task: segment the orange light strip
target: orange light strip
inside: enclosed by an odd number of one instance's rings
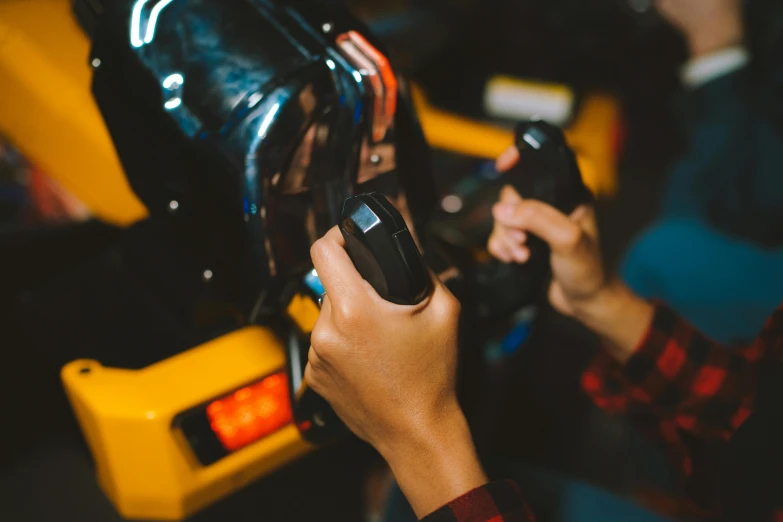
[[[389,61],[384,55],[373,46],[359,33],[355,31],[351,31],[347,34],[356,44],[376,65],[379,70],[385,86],[386,96],[386,104],[385,111],[388,118],[393,119],[396,109],[398,83]]]
[[[388,130],[392,125],[396,109],[398,84],[388,59],[355,30],[337,36],[336,42],[355,67],[359,68],[363,76],[368,78],[373,89],[375,100],[373,119],[373,141],[378,142],[384,139]]]
[[[292,422],[293,418],[286,373],[282,372],[267,377],[257,383],[241,389],[226,397],[211,402],[207,407],[206,411],[210,426],[226,450],[234,451],[273,433]]]

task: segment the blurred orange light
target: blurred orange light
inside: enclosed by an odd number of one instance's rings
[[[206,412],[211,428],[227,451],[235,451],[251,443],[276,431],[292,422],[292,415],[286,373],[278,373],[270,376],[252,385],[241,389],[226,397],[214,401],[207,406]]]

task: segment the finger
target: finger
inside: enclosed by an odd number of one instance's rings
[[[328,345],[333,345],[333,339],[334,323],[331,316],[332,312],[331,303],[326,296],[322,304],[320,314],[316,322],[310,335],[310,339],[311,345],[309,353],[318,355],[323,358],[322,350],[326,353]]]
[[[528,248],[524,246],[517,245],[512,248],[512,259],[517,263],[521,264],[525,263],[529,260],[530,256],[530,252]]]
[[[529,257],[529,251],[524,244],[524,243],[515,238],[515,234],[521,233],[524,237],[525,234],[517,229],[510,229],[501,225],[499,229],[497,240],[502,243],[506,251],[510,252],[511,259],[516,262],[523,263],[527,261]]]
[[[500,203],[504,204],[515,205],[523,200],[522,196],[510,185],[505,185],[501,190],[499,200]]]
[[[520,229],[520,227],[516,225],[514,221],[518,208],[518,204],[512,204],[496,203],[492,209],[492,214],[497,224],[510,229]]]
[[[493,257],[505,263],[510,263],[512,260],[512,253],[505,243],[502,239],[502,233],[493,232],[488,243],[488,250]]]
[[[308,351],[308,359],[307,366],[310,366],[313,371],[317,371],[318,369],[322,367],[322,360],[319,354],[317,349],[312,345]]]
[[[511,239],[517,244],[522,245],[526,242],[527,238],[527,234],[522,230],[512,228],[508,228],[506,232]]]
[[[598,239],[598,229],[595,214],[595,208],[591,205],[581,205],[571,214],[570,218],[579,224],[580,228],[592,239]]]
[[[314,370],[310,363],[308,363],[305,368],[304,372],[303,381],[307,387],[311,389],[315,392],[322,396],[324,395],[324,391],[322,388],[321,383]]]
[[[549,301],[556,310],[565,315],[572,316],[573,314],[573,310],[569,304],[569,301],[562,289],[562,288],[555,280],[550,285],[548,293]]]
[[[520,157],[518,149],[512,145],[505,150],[496,160],[496,169],[500,172],[504,172],[510,169],[518,162]]]
[[[512,223],[512,221],[517,211],[517,205],[510,206],[499,203],[493,206],[492,213],[496,222],[493,232],[506,236],[513,240],[518,244],[523,245],[527,240],[527,236],[526,232]]]
[[[519,204],[512,216],[508,217],[505,213],[501,213],[497,219],[504,225],[522,229],[539,237],[549,244],[553,252],[565,254],[572,253],[574,249],[578,247],[584,237],[584,232],[576,222],[550,205],[534,200],[526,200]]]
[[[311,249],[311,257],[316,270],[324,287],[325,291],[333,305],[338,305],[354,301],[365,291],[364,280],[358,272],[345,249],[345,242],[341,232],[338,227],[333,227],[326,235],[314,243]]]
[[[530,255],[529,250],[525,245],[527,236],[524,232],[515,229],[511,229],[498,224],[490,237],[488,244],[489,253],[501,261],[507,263],[514,262],[523,263],[527,261]]]

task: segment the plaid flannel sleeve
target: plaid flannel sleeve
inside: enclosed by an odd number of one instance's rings
[[[535,518],[525,502],[517,484],[510,481],[496,481],[475,489],[455,499],[423,519],[422,522],[535,522]]]
[[[760,336],[749,346],[733,349],[720,345],[701,334],[666,306],[657,305],[653,320],[646,335],[630,360],[622,366],[605,354],[601,354],[582,376],[582,386],[598,406],[612,413],[626,413],[643,410],[652,410],[660,417],[674,421],[678,428],[702,438],[716,438],[727,439],[748,416],[754,399],[758,365],[764,358],[778,355],[783,348],[783,306],[769,318]]]

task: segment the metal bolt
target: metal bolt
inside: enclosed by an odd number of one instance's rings
[[[345,218],[342,223],[342,227],[346,233],[350,234],[354,234],[353,233],[355,229],[355,225],[354,221],[348,218]]]
[[[208,269],[203,272],[203,278],[205,282],[210,282],[213,277],[213,272],[210,270]]]
[[[373,165],[377,166],[381,164],[382,162],[382,157],[378,154],[372,154],[370,157],[370,161]]]
[[[179,205],[178,201],[174,200],[173,200],[169,202],[169,210],[172,212],[178,211]]]
[[[92,60],[91,64],[93,68],[97,68],[100,67],[101,63],[102,63],[100,59],[96,57]]]
[[[333,28],[332,24],[328,22],[322,25],[322,28],[323,32],[327,34],[331,32]]]

